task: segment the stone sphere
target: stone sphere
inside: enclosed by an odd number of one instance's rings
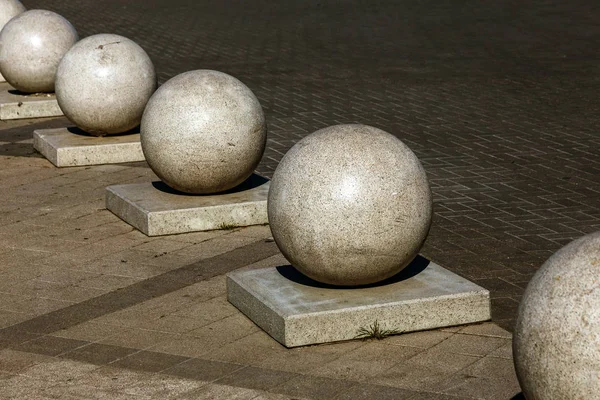
[[[528,400],[597,399],[600,392],[600,231],[571,242],[548,259],[536,273],[528,285],[522,298],[513,338],[513,350],[515,367],[523,393]]]
[[[197,70],[181,74],[169,80],[157,90],[148,103],[144,112],[141,125],[141,145],[148,164],[163,182],[179,191],[198,194],[216,193],[230,189],[245,181],[253,172],[260,161],[266,145],[266,127],[264,115],[258,100],[249,88],[235,78],[222,72],[207,70]]]
[[[16,0],[0,0],[0,31],[4,27],[9,20],[18,15],[26,11],[26,9],[20,1]]]
[[[81,40],[68,51],[59,64],[56,77],[56,97],[62,111],[76,126],[93,135],[100,136],[125,132],[139,125],[146,105],[155,90],[157,85],[155,69],[148,55],[139,45],[127,38],[113,34],[97,34]]]
[[[78,39],[77,33],[71,24],[63,17],[53,12],[44,10],[32,10],[24,12],[10,20],[4,27],[0,33],[0,70],[8,83],[20,91],[28,93],[47,92],[53,92],[56,72],[59,63],[64,54],[69,50]]]
[[[288,261],[301,272],[316,281],[334,285],[349,286],[371,284],[393,276],[405,267],[416,257],[428,234],[432,216],[432,198],[425,171],[414,153],[401,141],[387,132],[366,125],[337,125],[316,131],[293,146],[280,162],[273,176],[268,197],[268,219],[275,242]]]

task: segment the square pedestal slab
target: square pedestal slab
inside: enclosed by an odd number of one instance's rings
[[[281,344],[290,347],[355,339],[360,328],[367,328],[377,322],[381,329],[393,330],[403,333],[484,321],[491,318],[490,298],[487,290],[419,256],[407,267],[397,275],[379,284],[355,288],[340,288],[318,283],[303,275],[291,266],[234,271],[227,275],[227,298],[232,304]]]
[[[139,133],[132,133],[121,135],[113,135],[102,137],[97,137],[89,135],[76,128],[65,128],[34,130],[34,148],[38,151],[57,167],[65,167],[145,161],[141,146]]]
[[[5,120],[62,116],[63,112],[58,105],[54,93],[25,94],[18,91],[7,83],[0,83],[0,119]]]
[[[175,234],[220,229],[225,226],[232,227],[264,224],[268,222],[266,201],[270,182],[265,178],[253,174],[248,180],[232,190],[214,195],[189,195],[175,191],[162,182],[108,186],[106,190],[106,208],[128,223],[147,235],[152,236]]]

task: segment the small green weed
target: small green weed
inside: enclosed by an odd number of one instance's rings
[[[221,223],[218,228],[220,230],[231,230],[237,227],[236,225],[232,224],[225,223]]]
[[[357,332],[355,339],[369,339],[374,338],[380,340],[392,335],[396,335],[402,332],[400,330],[392,329],[382,329],[376,319],[373,324],[367,327],[361,327]]]

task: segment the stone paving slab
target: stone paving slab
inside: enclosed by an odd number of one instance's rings
[[[97,165],[144,161],[145,157],[141,149],[140,134],[135,132],[122,135],[113,135],[102,137],[91,136],[74,127],[50,129],[41,129],[33,131],[33,147],[57,167],[65,167]]]
[[[288,264],[258,269],[234,271],[227,275],[227,297],[231,303],[276,340],[287,347],[293,347],[355,339],[364,328],[374,330],[376,325],[382,331],[410,332],[484,321],[491,319],[489,292],[440,266],[419,256],[412,263],[395,276],[379,284],[358,288],[340,288],[318,283],[303,275]]]
[[[0,83],[0,120],[9,120],[31,118],[38,118],[62,116],[63,112],[58,105],[54,93],[45,93],[27,94],[19,92],[7,83]]]
[[[106,188],[106,208],[123,220],[149,236],[168,235],[219,229],[230,229],[234,227],[264,224],[268,223],[266,204],[270,181],[258,175],[254,174],[236,188],[222,193],[211,195],[192,195],[175,191],[161,181],[141,184],[115,185]]]

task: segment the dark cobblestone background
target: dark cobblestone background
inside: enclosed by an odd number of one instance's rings
[[[183,71],[203,68],[220,70],[238,77],[257,94],[266,112],[269,129],[268,149],[258,170],[269,177],[284,153],[300,138],[322,127],[338,123],[358,122],[373,125],[397,135],[415,151],[427,170],[435,198],[433,227],[422,253],[433,260],[491,290],[493,298],[493,320],[511,331],[521,293],[534,272],[553,252],[576,237],[600,229],[600,147],[598,94],[600,87],[600,2],[589,0],[537,0],[525,1],[397,0],[245,1],[237,0],[21,0],[29,8],[52,9],[70,20],[82,36],[98,33],[118,33],[142,44],[155,62],[161,83]]]

